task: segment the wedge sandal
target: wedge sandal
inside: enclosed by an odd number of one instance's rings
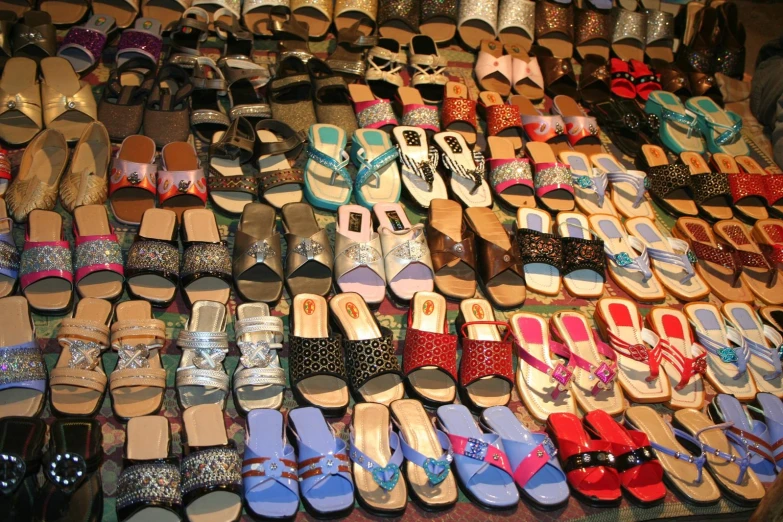
[[[334,277],[335,283],[341,292],[354,292],[363,296],[369,306],[378,306],[385,298],[386,281],[380,235],[373,231],[372,217],[370,211],[359,205],[343,205],[338,210],[335,234],[335,258]]]
[[[445,199],[433,200],[428,212],[426,231],[427,243],[430,250],[434,274],[434,284],[441,294],[452,299],[466,299],[474,296],[477,288],[476,271],[477,261],[475,247],[475,234],[468,227],[463,215],[463,210],[459,203]]]
[[[0,417],[37,417],[43,409],[46,392],[47,371],[42,354],[35,336],[34,327],[27,299],[20,296],[0,298],[0,322],[3,327],[0,331],[0,358],[9,369],[5,381],[0,387]]]
[[[228,302],[232,285],[232,274],[231,257],[226,242],[222,240],[212,211],[205,209],[190,210],[183,213],[183,224],[181,231],[184,249],[180,283],[186,304],[190,305],[198,301],[213,301],[224,304]]]
[[[325,229],[321,228],[317,222],[312,207],[305,203],[290,203],[283,207],[281,212],[287,246],[287,256],[285,262],[285,280],[289,293],[293,297],[302,293],[310,293],[325,296],[331,291],[334,262],[334,256],[330,242]]]
[[[244,301],[276,303],[282,295],[284,283],[281,241],[280,234],[276,232],[276,220],[274,208],[258,203],[253,203],[245,206],[235,234],[232,269],[234,282],[237,292]]]
[[[180,260],[176,214],[172,211],[163,209],[148,209],[144,214],[139,231],[128,251],[125,268],[128,295],[132,298],[149,301],[153,306],[168,307],[174,300],[179,282]]]
[[[103,205],[86,205],[74,209],[74,229],[75,247],[74,254],[75,288],[81,298],[91,297],[113,301],[119,298],[122,294],[125,280],[121,248],[116,235],[110,225],[108,213]]]

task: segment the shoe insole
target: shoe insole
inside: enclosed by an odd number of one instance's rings
[[[770,348],[762,327],[750,306],[744,303],[724,303],[722,310],[723,314],[741,335],[763,347],[769,348],[771,357],[776,357],[776,347]],[[776,366],[755,355],[751,355],[748,365],[748,369],[759,392],[770,393],[783,399],[783,376],[779,375],[773,378],[769,378],[777,371]]]
[[[21,58],[7,60],[3,69],[3,73],[0,79],[0,89],[7,94],[12,95],[24,93],[32,88],[36,89],[37,73],[37,65],[32,60]],[[27,142],[34,138],[40,129],[39,125],[18,109],[16,110],[9,110],[0,115],[0,135],[6,141],[13,144]],[[3,2],[3,8],[8,9],[8,2]]]
[[[417,33],[409,24],[401,19],[391,19],[383,22],[379,27],[378,31],[381,37],[393,39],[398,42],[401,47],[404,47],[408,46],[411,40]]]
[[[221,237],[212,211],[204,208],[186,210],[183,214],[183,218],[186,236],[189,241],[211,243],[220,243]],[[191,303],[198,301],[213,301],[224,304],[228,302],[231,289],[231,285],[222,279],[216,277],[208,276],[199,278],[192,282],[188,286],[183,288]]]
[[[611,200],[618,212],[624,217],[647,217],[653,219],[655,218],[655,214],[649,202],[644,198],[640,201],[638,205],[634,204],[637,197],[637,190],[630,182],[624,181],[615,181],[611,183]],[[591,161],[594,167],[606,173],[627,173],[626,169],[610,154],[601,153],[590,156]]]
[[[603,293],[605,284],[604,274],[591,269],[577,269],[563,276],[563,284],[571,295],[586,298],[600,297]],[[589,240],[594,240],[589,231],[589,224],[585,216],[577,212],[565,212],[557,214],[557,233],[562,237],[571,237]]]
[[[218,333],[225,331],[227,315],[226,307],[223,303],[205,300],[196,302],[192,305],[191,316],[187,324],[187,330],[191,332]],[[204,384],[197,384],[181,385],[177,384],[177,391],[182,406],[187,412],[189,408],[199,405],[215,404],[222,408],[226,399],[226,392],[218,387]],[[178,368],[194,367],[195,365],[193,361],[197,354],[196,350],[191,348],[183,348]],[[225,372],[225,367],[221,361],[213,370],[220,372]]]
[[[160,21],[162,31],[167,32],[173,30],[181,18],[185,8],[176,0],[149,0],[142,6],[142,12],[145,17],[151,18]]]
[[[436,43],[449,42],[455,37],[457,27],[454,19],[448,16],[433,16],[422,21],[419,26],[419,32],[432,38]]]
[[[417,292],[411,301],[410,312],[413,318],[411,328],[422,331],[443,334],[449,333],[446,327],[446,301],[444,297],[433,292]],[[452,403],[456,395],[456,385],[451,376],[435,366],[428,366],[413,371],[407,377],[410,385],[419,394],[428,400],[440,403]]]
[[[577,206],[585,215],[598,214],[607,214],[619,217],[617,212],[611,200],[608,188],[605,189],[603,200],[600,202],[598,192],[595,186],[587,188],[582,188],[578,184],[574,183],[573,187],[575,192],[575,201]],[[593,183],[601,183],[593,177],[593,170],[586,155],[579,152],[571,151],[559,152],[559,157],[562,162],[568,165],[573,175],[578,176],[586,176],[593,179]]]
[[[435,273],[435,284],[440,292],[448,297],[460,299],[466,299],[474,296],[477,288],[476,273],[472,267],[458,258],[453,258]],[[458,202],[445,199],[434,199],[430,205],[429,218],[429,225],[456,242],[462,242],[463,214],[462,207]]]
[[[236,214],[241,213],[245,206],[253,201],[254,195],[243,192],[235,191],[229,191],[211,190],[210,195],[215,204],[222,209],[231,213]],[[234,159],[211,156],[209,160],[212,168],[221,176],[225,177],[242,176],[243,173],[239,158]],[[213,134],[212,143],[214,144],[219,142],[225,134],[223,131],[217,131]],[[289,167],[286,161],[286,168]],[[210,175],[216,175],[210,172]]]
[[[475,181],[453,171],[450,176],[450,188],[453,193],[466,207],[488,207],[492,205],[492,197],[489,185],[484,180],[474,192]],[[447,131],[436,134],[433,139],[444,155],[448,155],[452,162],[460,166],[466,171],[474,171],[477,167],[472,151],[460,133]]]
[[[83,85],[70,63],[62,57],[49,57],[41,60],[40,65],[42,75],[45,83],[49,85],[53,90],[65,97],[70,98],[74,96],[79,92]],[[60,131],[68,142],[78,140],[85,126],[95,119],[80,110],[66,110],[47,125],[48,128]]]
[[[342,292],[354,292],[363,296],[366,302],[376,304],[384,300],[386,284],[384,278],[367,265],[359,265],[341,275],[336,282]],[[375,235],[372,229],[372,218],[369,210],[359,205],[343,205],[338,209],[337,222],[337,233],[356,243],[363,244],[369,243]],[[336,257],[342,254],[337,252]]]
[[[128,278],[128,285],[131,291],[137,296],[151,301],[155,303],[165,303],[172,300],[177,290],[177,284],[170,281],[160,275],[152,274],[144,274]],[[171,210],[151,208],[145,212],[139,231],[140,237],[165,241],[172,240],[176,224],[176,214]]]
[[[235,387],[235,395],[242,408],[248,411],[258,409],[279,409],[283,402],[283,393],[285,386],[274,384],[249,384],[241,387]],[[271,315],[267,303],[245,303],[237,307],[237,320],[260,319]],[[261,331],[245,333],[237,342],[259,343],[264,342],[271,344],[282,340],[282,332],[278,341],[273,332]],[[278,355],[272,350],[273,355],[268,367],[281,367]],[[234,374],[235,383],[238,374],[244,367],[240,359]]]
[[[149,460],[161,460],[167,458],[170,439],[169,433],[170,431],[168,419],[163,416],[147,416],[130,419],[127,424],[125,458],[136,461]]]
[[[367,204],[372,205],[379,203],[393,202],[399,199],[400,189],[400,178],[398,166],[396,161],[391,161],[376,171],[375,175],[370,175],[362,185],[357,187]],[[387,132],[374,129],[357,129],[354,134],[354,147],[358,147],[364,150],[364,158],[367,162],[371,162],[393,147]]]
[[[557,295],[560,290],[561,282],[559,269],[549,264],[536,262],[524,264],[525,284],[529,289],[545,295]],[[539,209],[522,208],[517,210],[516,219],[517,230],[527,229],[546,234],[552,234],[552,221],[549,214]]]
[[[549,209],[555,212],[564,211],[570,211],[574,209],[574,194],[563,188],[556,188],[544,194],[537,194],[538,199]],[[525,144],[526,150],[534,166],[548,164],[553,164],[557,163],[557,159],[552,148],[547,143],[530,141]],[[534,179],[539,175],[536,171]],[[534,171],[538,169],[534,167]]]
[[[110,204],[113,212],[118,221],[128,224],[139,224],[145,211],[155,207],[155,194],[144,189],[130,186],[121,188],[111,195]],[[156,148],[154,141],[145,136],[135,135],[125,138],[118,154],[118,159],[130,162],[144,164],[150,164],[154,161]],[[154,181],[150,182],[155,185]]]
[[[474,382],[466,387],[465,391],[475,405],[481,408],[486,408],[494,406],[503,406],[509,403],[511,392],[511,384],[506,380],[493,376],[486,376]],[[466,324],[473,322],[495,321],[493,309],[489,302],[483,299],[467,299],[460,302],[460,311]],[[476,324],[466,326],[467,338],[474,340],[499,342],[503,339],[497,326],[490,324]]]
[[[34,309],[49,312],[61,311],[67,308],[72,299],[72,282],[59,277],[45,277],[27,286],[23,292],[29,303]],[[51,211],[35,210],[29,213],[28,224],[28,236],[30,242],[57,242],[62,240],[62,218],[58,213]]]
[[[163,170],[171,172],[188,171],[195,171],[200,169],[199,160],[195,150],[192,144],[185,142],[174,142],[166,145],[161,152],[163,166]],[[186,193],[181,193],[169,198],[158,205],[162,208],[168,208],[174,211],[177,215],[178,220],[181,222],[184,211],[191,209],[204,209],[205,205],[203,201],[195,195]]]
[[[310,293],[326,296],[332,287],[332,269],[315,260],[308,260],[286,276],[286,282],[290,295],[297,295],[301,293]],[[317,222],[312,207],[306,203],[294,203],[286,206],[281,212],[283,222],[286,232],[302,238],[310,238],[321,230]],[[323,248],[331,248],[327,243]]]
[[[48,13],[51,17],[51,22],[56,25],[65,25],[74,24],[82,20],[89,10],[89,5],[79,0],[42,0],[39,4],[40,10]],[[10,9],[16,11],[10,6],[16,3],[12,0],[3,2],[3,9]],[[95,13],[110,14],[103,10],[98,9]],[[29,9],[30,5],[26,2],[21,2]],[[24,12],[18,12],[17,15],[22,16]]]
[[[94,0],[92,4],[94,14],[99,14],[112,16],[116,21],[117,27],[122,28],[129,27],[134,21],[138,13],[138,8],[124,0]]]
[[[309,192],[318,199],[334,205],[344,204],[348,202],[352,191],[352,186],[342,176],[331,169],[313,160],[308,160],[305,173]],[[312,126],[310,130],[314,146],[322,153],[342,164],[346,141],[345,132],[340,128],[332,125],[318,124]]]
[[[301,185],[296,183],[286,183],[263,190],[263,197],[269,204],[276,208],[281,208],[286,204],[290,203],[301,202],[303,197],[303,193]],[[271,154],[260,156],[258,160],[258,166],[260,173],[271,172],[290,169],[291,165],[284,154]],[[256,131],[258,140],[263,143],[273,143],[281,141],[279,137],[268,130],[261,129]],[[327,170],[329,169],[314,162],[310,162],[313,167],[317,166]]]
[[[35,341],[35,335],[31,321],[31,317],[27,300],[19,295],[0,299],[0,346],[7,347]],[[46,394],[32,388],[12,387],[0,391],[0,418],[15,416],[30,417],[36,416],[41,409],[41,404]]]
[[[118,297],[123,290],[124,277],[119,273],[109,270],[99,270],[84,276],[77,284],[77,289],[81,297],[89,297],[112,300]],[[75,208],[73,214],[76,227],[80,236],[107,236],[112,234],[106,210],[103,205],[88,205]]]
[[[513,184],[500,191],[495,186],[495,191],[498,197],[510,206],[514,208],[531,208],[536,206],[534,192],[530,187],[520,184]],[[516,154],[512,140],[498,136],[491,136],[487,138],[490,161],[505,160],[512,160],[516,158]]]
[[[249,300],[260,302],[273,302],[280,298],[283,286],[283,279],[266,264],[258,262],[235,276],[235,283],[239,292]],[[260,241],[275,235],[276,230],[276,219],[275,210],[267,205],[251,203],[245,206],[236,231],[243,233],[243,237],[249,237],[248,241]],[[247,255],[247,252],[240,252],[234,251],[235,263],[240,263],[236,255]],[[278,251],[273,255],[281,255]]]

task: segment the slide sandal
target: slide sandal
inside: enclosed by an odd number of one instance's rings
[[[426,240],[423,224],[411,225],[402,206],[398,203],[384,203],[374,205],[373,212],[378,224],[378,230],[381,240],[386,278],[391,296],[400,301],[409,301],[417,291],[431,292],[434,288],[434,272],[430,253]]]
[[[403,368],[406,386],[409,396],[414,397],[430,408],[453,403],[456,396],[456,383],[458,379],[457,366],[457,336],[449,333],[446,301],[444,297],[433,292],[417,292],[413,297],[408,315],[407,327],[403,355]]]
[[[122,295],[125,280],[121,248],[116,235],[110,225],[108,213],[103,204],[80,206],[74,209],[74,237],[75,241],[74,260],[75,280],[76,290],[81,298],[90,297],[114,301]]]
[[[158,203],[160,208],[167,208],[173,210],[177,215],[178,220],[182,220],[184,211],[191,209],[203,209],[207,202],[207,181],[202,168],[200,168],[198,156],[193,145],[186,142],[174,142],[165,145],[161,151],[162,168],[158,173]]]
[[[690,187],[693,198],[701,214],[712,222],[723,219],[729,219],[733,217],[731,188],[728,174],[721,172],[713,172],[700,154],[689,152],[680,153],[680,161],[690,169]]]
[[[573,365],[554,358],[553,354],[570,359],[570,352],[564,347],[550,338],[548,324],[542,316],[525,312],[517,312],[511,318],[509,322],[517,348],[518,362],[515,379],[518,392],[531,416],[540,422],[545,422],[549,415],[556,413],[576,413],[576,404],[573,396],[569,391],[573,374]]]
[[[783,379],[779,354],[779,348],[783,342],[783,337],[771,327],[762,325],[752,308],[747,303],[724,303],[721,310],[730,327],[734,328],[739,335],[741,345],[747,346],[750,352],[750,357],[748,369],[759,393],[771,393],[779,398],[783,398]]]
[[[536,4],[536,17],[539,21],[539,25],[536,31],[536,43],[549,51],[552,56],[556,58],[572,59],[574,47],[574,28],[573,24],[575,7],[570,2],[567,4],[549,1]]]
[[[299,508],[298,466],[294,449],[285,436],[285,423],[283,415],[275,410],[261,409],[252,411],[248,414],[247,419],[242,470],[243,487],[246,509],[252,517],[267,517],[273,519],[294,518]]]
[[[487,144],[489,151],[489,181],[499,201],[512,208],[530,208],[536,206],[532,169],[529,158],[517,158],[511,139],[496,136],[487,137]]]
[[[584,298],[595,298],[603,295],[605,283],[606,261],[603,241],[590,231],[587,219],[584,215],[578,212],[559,212],[556,218],[557,232],[561,239],[563,255],[563,263],[560,271],[563,280],[563,284],[571,295]]]
[[[522,496],[539,509],[550,510],[562,507],[568,502],[569,490],[566,480],[566,476],[556,458],[557,452],[553,443],[544,432],[531,432],[519,421],[509,408],[497,405],[484,411],[480,420],[485,429],[499,436],[509,460],[510,467],[514,470],[513,478]]]
[[[689,98],[685,103],[685,107],[695,115],[701,134],[706,141],[707,149],[712,153],[725,153],[733,157],[740,156],[746,156],[750,154],[750,150],[741,132],[742,126],[742,118],[736,113],[722,109],[711,98],[704,96]]]
[[[764,324],[770,325],[780,333],[783,334],[783,306],[763,306],[759,308],[758,312]]]
[[[569,167],[571,174],[576,206],[584,215],[599,214],[607,214],[617,217],[620,217],[610,198],[606,198],[609,182],[607,174],[601,170],[592,168],[586,155],[576,151],[564,151],[559,154],[560,161]]]
[[[445,199],[437,199],[432,201],[428,212],[426,230],[427,243],[430,249],[433,266],[435,286],[439,292],[448,298],[460,300],[475,297],[477,285],[475,272],[477,263],[475,248],[475,236],[465,222],[462,206],[458,202]]]
[[[340,128],[332,125],[318,124],[310,127],[308,133],[309,143],[305,150],[307,158],[304,179],[305,183],[304,192],[309,202],[318,208],[335,211],[341,206],[349,203],[353,189],[353,179],[346,168],[350,161],[348,155],[345,151],[346,141],[345,132]]]
[[[477,101],[470,99],[468,87],[463,83],[451,81],[447,83],[445,87],[444,100],[442,108],[442,128],[444,131],[451,131],[460,134],[465,142],[472,148],[476,144],[478,127],[476,109]]]
[[[241,214],[245,206],[254,200],[258,191],[259,180],[258,176],[243,174],[242,164],[249,163],[253,156],[256,137],[256,132],[248,120],[240,116],[234,120],[225,132],[220,130],[214,132],[209,150],[209,165],[207,183],[208,193],[215,207],[224,212],[231,214]]]
[[[117,45],[116,62],[118,67],[130,60],[137,58],[149,60],[151,65],[157,65],[163,48],[162,29],[161,21],[153,17],[143,17],[137,19],[133,27],[123,31],[121,36]]]
[[[694,271],[688,243],[680,239],[664,236],[656,224],[648,218],[641,217],[626,220],[625,225],[629,235],[629,241],[636,251],[641,251],[643,246],[651,260],[652,270],[660,283],[669,293],[683,301],[695,301],[703,299],[709,295],[710,289],[700,275]]]
[[[657,334],[661,341],[663,362],[662,366],[668,378],[671,389],[671,398],[665,405],[671,409],[679,409],[686,408],[701,409],[705,401],[705,388],[702,376],[706,372],[707,362],[707,352],[699,344],[695,343],[693,338],[688,320],[680,310],[659,307],[653,307],[646,318],[651,330]]]
[[[650,302],[663,301],[667,294],[650,268],[650,259],[644,244],[636,245],[641,247],[638,256],[627,233],[618,218],[601,214],[589,216],[588,220],[591,228],[599,238],[603,240],[605,253],[608,260],[608,272],[617,285],[634,299],[644,302]]]
[[[461,133],[448,131],[436,134],[433,138],[435,144],[441,151],[441,163],[449,173],[449,187],[452,197],[467,207],[492,207],[492,194],[489,186],[484,178],[484,162],[483,157],[477,157],[465,140]]]
[[[232,269],[234,284],[238,295],[245,301],[272,303],[278,302],[282,296],[284,285],[281,238],[277,230],[275,210],[271,207],[260,203],[250,203],[244,208],[235,233]]]
[[[224,304],[228,302],[233,282],[231,256],[226,243],[221,239],[213,211],[206,209],[189,209],[182,214],[183,222],[182,232],[183,254],[182,270],[180,276],[180,284],[185,302],[188,307],[197,301],[212,301]]]
[[[283,403],[283,394],[286,382],[286,375],[279,360],[278,353],[283,347],[283,319],[271,315],[267,303],[245,303],[237,306],[234,327],[238,347],[241,354],[232,379],[234,405],[239,413],[246,414],[252,410],[263,409],[280,409]]]
[[[698,124],[696,116],[689,112],[677,96],[671,93],[663,91],[653,91],[649,96],[645,104],[645,112],[656,116],[660,123],[659,136],[664,145],[677,156],[683,152],[690,151],[702,154],[706,151],[704,141],[698,131]]]
[[[643,319],[634,301],[616,297],[607,297],[599,300],[597,304],[594,319],[602,335],[617,354],[618,380],[629,400],[635,403],[661,403],[670,400],[672,394],[669,380],[661,377],[661,366],[664,350],[659,338],[654,332],[644,327]]]
[[[756,386],[753,379],[747,370],[751,355],[749,348],[734,329],[727,326],[719,308],[712,303],[689,303],[684,306],[682,310],[690,323],[696,340],[707,352],[708,362],[704,376],[718,393],[732,395],[743,402],[752,401],[757,392]]]
[[[372,217],[369,210],[359,205],[343,205],[338,210],[335,234],[335,264],[334,273],[335,283],[341,292],[355,292],[363,296],[369,306],[378,306],[385,298],[386,283],[380,235],[373,231]]]
[[[302,201],[304,192],[302,188],[305,183],[304,170],[300,168],[291,168],[291,163],[297,161],[304,146],[307,136],[303,133],[295,131],[284,123],[274,120],[269,119],[260,121],[255,125],[256,139],[256,145],[259,154],[258,159],[260,194],[271,206],[279,209],[288,203],[297,203]]]
[[[181,478],[178,458],[171,454],[171,431],[169,420],[162,416],[146,416],[129,420],[127,424],[125,449],[123,457],[125,464],[117,480],[117,496],[116,513],[119,521],[154,519],[160,522],[176,522],[181,520],[182,500],[180,484]],[[145,477],[157,477],[155,481],[145,481]]]
[[[603,153],[590,156],[593,167],[606,175],[611,187],[611,200],[619,215],[626,218],[641,217],[656,218],[651,203],[645,198],[646,189],[645,184],[646,175],[643,171],[626,170],[612,154]]]
[[[102,15],[108,18],[111,17],[117,20],[117,26],[124,29],[130,26],[138,16],[140,2],[137,0],[114,1],[110,0],[94,0],[91,4],[93,15]]]
[[[660,207],[670,214],[676,217],[685,216],[695,217],[699,215],[699,210],[693,198],[692,176],[690,168],[684,164],[669,164],[667,155],[663,148],[654,145],[644,144],[635,159],[636,167],[647,173],[645,182],[650,194]]]
[[[527,137],[532,141],[548,143],[557,154],[571,150],[567,137],[565,134],[566,125],[561,116],[557,114],[545,114],[535,107],[531,100],[524,96],[520,95],[514,95],[509,97],[509,103],[518,107],[524,130]]]
[[[559,294],[561,286],[560,268],[563,264],[562,239],[552,233],[552,219],[548,213],[538,209],[519,208],[516,215],[516,240],[518,244],[520,261],[523,266],[525,284],[527,288],[541,294],[554,296]]]
[[[40,88],[37,76],[37,65],[33,60],[26,58],[11,58],[5,63],[0,81],[0,87],[6,96],[12,97],[0,111],[0,138],[10,145],[20,145],[28,143],[43,129]],[[10,179],[3,179],[6,185],[10,183]]]
[[[329,308],[335,321],[343,335],[343,346],[346,356],[346,366],[352,393],[356,402],[373,402],[387,405],[393,401],[404,397],[404,386],[399,364],[394,352],[392,332],[388,329],[379,325],[376,317],[369,309],[361,296],[355,293],[340,293],[329,300]]]
[[[166,339],[166,328],[163,322],[153,317],[151,305],[144,301],[135,300],[118,304],[115,309],[115,321],[111,328],[112,349],[118,353],[118,363],[109,378],[109,385],[112,401],[112,410],[116,418],[123,419],[157,414],[161,408],[166,387],[166,371],[163,367],[159,352]]]
[[[394,423],[398,430],[399,438],[405,459],[402,469],[411,498],[416,504],[428,511],[441,511],[451,508],[458,501],[458,491],[450,465],[453,460],[450,441],[443,431],[435,429],[428,415],[419,401],[414,399],[401,399],[391,403],[390,408]]]
[[[362,403],[354,406],[350,435],[350,454],[355,484],[357,501],[367,512],[376,516],[401,516],[405,511],[407,504],[407,488],[404,480],[400,480],[400,467],[403,463],[403,449],[396,434],[391,428],[389,407],[381,404]]]
[[[175,29],[186,8],[190,7],[191,3],[186,0],[143,0],[141,10],[143,16],[160,21],[163,33]]]
[[[111,209],[116,220],[126,225],[137,225],[141,223],[142,217],[147,210],[155,207],[155,200],[157,188],[157,167],[155,163],[156,146],[153,140],[145,136],[133,135],[124,139],[116,156],[112,161],[110,173],[109,196]]]
[[[434,199],[444,200],[448,198],[447,188],[444,181],[437,169],[439,162],[439,155],[434,148],[429,146],[426,131],[422,128],[410,126],[399,126],[394,128],[392,136],[398,146],[402,184],[415,203],[425,209],[430,208]]]
[[[172,210],[149,208],[141,219],[141,226],[128,252],[125,267],[125,271],[128,294],[133,299],[143,299],[149,301],[153,306],[167,307],[175,300],[179,280],[180,257],[177,236],[177,216]]]
[[[308,514],[316,518],[333,519],[348,516],[353,509],[355,492],[351,472],[350,462],[345,441],[335,434],[334,429],[327,423],[319,410],[311,407],[299,407],[288,412],[288,426],[296,449],[298,468],[303,471],[299,474],[299,486],[302,502]]]
[[[455,473],[462,490],[471,501],[486,509],[501,510],[515,508],[519,501],[519,493],[515,484],[508,456],[504,452],[503,444],[499,435],[495,433],[483,433],[468,409],[462,405],[446,405],[438,408],[437,419],[450,441],[453,454]]]
[[[7,516],[20,520],[33,520],[36,496],[39,486],[38,479],[42,464],[42,458],[47,436],[47,425],[44,419],[14,416],[0,419],[0,452],[7,457],[9,468],[4,474],[3,479],[6,483],[3,490],[8,503],[6,508]]]
[[[589,156],[595,154],[599,154],[604,152],[600,137],[600,129],[595,118],[587,116],[585,112],[573,98],[563,95],[554,96],[553,103],[552,112],[561,116],[565,123],[566,127],[566,135],[571,146],[575,150]]]
[[[287,256],[285,262],[285,281],[290,296],[293,297],[299,294],[308,293],[325,296],[331,291],[334,260],[333,253],[329,239],[325,229],[321,228],[316,220],[312,207],[306,203],[289,203],[282,208],[281,213],[287,247]]]
[[[783,266],[783,220],[775,219],[760,220],[755,223],[751,231],[751,235],[770,266],[779,271]]]
[[[512,57],[512,77],[513,91],[530,99],[539,102],[543,100],[545,95],[543,77],[537,57],[529,55],[527,51],[523,47],[516,45],[505,45],[504,50]]]
[[[755,420],[763,420],[768,429],[768,437],[771,444],[771,449],[779,472],[781,465],[781,460],[783,460],[783,427],[783,405],[778,397],[772,394],[766,393],[759,393],[756,397],[752,405],[748,405],[747,410]]]
[[[510,401],[512,388],[514,383],[513,366],[513,345],[509,339],[511,332],[507,323],[496,320],[492,307],[488,301],[478,298],[463,300],[460,304],[458,317],[455,323],[462,348],[459,372],[459,383],[460,401],[476,412],[492,406],[504,406]],[[505,328],[505,333],[501,335],[500,327]]]
[[[439,113],[437,105],[425,104],[421,94],[415,87],[399,87],[397,90],[397,101],[402,107],[401,127],[413,127],[426,131],[426,136],[430,137],[441,130]],[[397,133],[393,132],[396,142],[401,143],[397,137]],[[442,94],[444,91],[444,85],[439,89]]]
[[[503,104],[497,99],[509,97],[512,87],[512,58],[510,54],[504,55],[504,50],[502,44],[496,40],[484,39],[481,43],[474,69],[476,80],[481,91],[480,99],[487,95],[493,99],[493,104]],[[485,103],[485,108],[491,104]],[[489,122],[489,114],[486,118]]]
[[[71,64],[63,58],[57,57],[48,57],[41,60],[40,65],[43,80],[41,85],[42,93],[41,97],[43,105],[50,108],[44,112],[44,122],[47,129],[56,130],[62,133],[67,142],[73,142],[78,140],[87,125],[96,120],[97,116],[97,103],[92,91],[92,86],[86,82],[79,79]],[[68,104],[54,102],[64,99],[70,100]]]
[[[0,384],[0,418],[9,417],[37,417],[43,409],[46,395],[47,371],[35,334],[34,327],[27,300],[19,295],[0,299],[0,352],[0,357],[8,368],[3,384]]]
[[[485,113],[487,135],[506,138],[512,145],[515,151],[519,151],[523,145],[523,141],[524,131],[518,106],[505,103],[502,96],[498,92],[490,91],[484,91],[479,94],[479,102]]]
[[[66,59],[72,66],[75,73],[83,73],[101,61],[103,51],[108,39],[108,35],[115,29],[115,18],[106,14],[97,12],[82,25],[71,27],[65,37],[57,52],[57,56]]]
[[[553,150],[547,143],[539,142],[527,142],[525,146],[527,154],[531,159],[534,166],[534,185],[537,198],[546,210],[552,213],[574,210],[574,192],[571,173],[567,165],[557,161]]]
[[[181,464],[183,501],[185,514],[188,520],[196,519],[202,522],[238,521],[242,511],[242,460],[233,443],[227,436],[223,412],[217,404],[204,404],[188,409],[182,413],[185,436],[182,460]]]
[[[732,206],[741,218],[750,222],[762,219],[768,219],[770,210],[774,212],[775,207],[771,205],[767,198],[771,196],[774,197],[774,192],[771,193],[767,184],[771,178],[763,169],[749,166],[747,161],[743,161],[743,166],[730,155],[722,153],[714,153],[711,159],[711,164],[717,171],[727,174],[732,198]]]
[[[721,493],[713,479],[703,471],[706,460],[704,455],[693,455],[680,442],[693,441],[698,448],[699,444],[688,434],[674,427],[649,406],[630,406],[625,413],[625,421],[628,426],[647,435],[658,459],[664,470],[664,477],[667,487],[688,503],[703,506],[714,504],[720,500]]]
[[[322,297],[312,294],[299,294],[293,298],[290,310],[288,347],[290,355],[289,364],[289,373],[292,392],[297,404],[318,407],[325,416],[343,418],[350,400],[347,383],[347,377],[342,346],[342,337],[330,332],[327,301]]]
[[[212,301],[200,301],[193,304],[190,318],[184,328],[178,333],[177,344],[182,353],[176,373],[176,388],[178,401],[181,409],[185,411],[195,406],[213,404],[224,410],[229,390],[229,377],[226,372],[224,361],[228,351],[228,336],[226,332],[227,310],[224,304]]]
[[[113,312],[111,304],[107,301],[88,297],[80,300],[76,307],[73,317],[63,318],[56,338],[62,350],[56,364],[50,373],[51,407],[54,414],[58,416],[94,416],[102,405],[106,390],[107,380],[101,359],[102,352],[108,348],[110,330],[109,325]]]
[[[369,86],[354,83],[348,86],[350,97],[353,103],[357,121],[360,128],[375,129],[390,132],[398,125],[398,121],[393,109],[392,103],[389,99],[379,98],[374,95]]]
[[[401,184],[399,171],[396,160],[399,154],[398,149],[392,145],[389,134],[380,130],[372,129],[357,129],[353,136],[350,155],[357,170],[354,185],[354,196],[358,204],[370,209],[377,203],[395,203],[400,200]]]
[[[13,236],[14,221],[8,217],[4,199],[0,204],[0,298],[8,296],[15,293],[17,284],[20,266],[20,253],[16,246]]]

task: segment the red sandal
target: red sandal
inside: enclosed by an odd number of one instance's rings
[[[651,92],[661,90],[661,85],[657,77],[647,65],[640,61],[631,59],[630,64],[630,72],[633,78],[636,94],[638,97],[645,101],[647,100]]]
[[[630,70],[629,64],[617,58],[612,58],[610,63],[611,69],[611,76],[610,87],[611,93],[621,98],[632,99],[636,99],[636,89],[633,82],[633,77]]]

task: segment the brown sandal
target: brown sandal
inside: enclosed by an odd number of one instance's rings
[[[450,298],[462,300],[473,297],[476,292],[476,255],[474,249],[474,233],[467,226],[463,216],[462,206],[457,202],[444,199],[436,199],[431,202],[428,213],[426,233],[434,270],[434,281],[440,293]]]
[[[366,31],[367,21],[371,22],[370,28],[375,26],[374,21],[364,16],[348,27],[338,28],[337,43],[335,50],[325,62],[335,73],[350,79],[355,80],[364,77],[366,70],[366,63],[364,59],[364,48],[373,46],[378,40],[374,37],[370,37]]]
[[[209,174],[207,181],[209,195],[214,205],[222,211],[232,214],[238,214],[242,212],[245,206],[253,201],[258,191],[258,176],[243,173],[242,165],[250,161],[253,157],[256,137],[255,130],[247,119],[240,117],[233,121],[225,132],[216,131],[209,149],[210,156],[209,163]]]

